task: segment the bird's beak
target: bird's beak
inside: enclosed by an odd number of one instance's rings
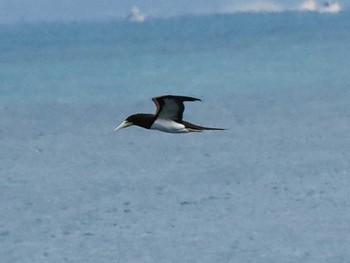
[[[119,126],[114,129],[114,131],[117,131],[121,129],[126,128],[133,125],[133,123],[125,120],[125,121],[122,122]]]

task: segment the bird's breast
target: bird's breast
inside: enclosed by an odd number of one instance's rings
[[[183,124],[176,122],[172,120],[164,119],[156,119],[150,129],[159,130],[164,132],[173,133],[185,133],[189,132],[185,127]]]

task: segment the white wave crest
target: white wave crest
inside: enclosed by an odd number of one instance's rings
[[[278,4],[272,0],[256,0],[246,1],[237,0],[232,1],[230,5],[227,5],[222,8],[222,11],[226,13],[249,12],[253,13],[266,12],[282,12],[295,11],[308,12],[331,13],[337,13],[341,11],[341,6],[338,2],[334,1],[326,1],[328,0],[322,2],[314,0],[305,0],[299,4],[286,6],[281,4]]]
[[[314,0],[306,0],[300,5],[299,10],[302,11],[314,12],[327,13],[337,13],[341,11],[341,7],[339,3],[338,2],[334,2],[326,1],[322,3],[317,2]]]
[[[137,6],[133,6],[133,9],[132,7],[131,11],[129,15],[128,13],[127,20],[131,22],[141,23],[145,21],[146,17],[145,15],[141,13],[141,12]]]

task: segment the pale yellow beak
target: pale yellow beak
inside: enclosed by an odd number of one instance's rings
[[[122,122],[119,126],[114,129],[114,131],[117,131],[121,129],[126,128],[133,125],[133,123],[125,120],[125,121]]]

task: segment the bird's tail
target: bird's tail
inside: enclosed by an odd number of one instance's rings
[[[221,128],[207,127],[199,127],[202,128],[204,130],[227,130],[225,128]]]
[[[184,121],[182,121],[182,122],[188,130],[195,132],[200,132],[206,130],[226,130],[225,128],[221,128],[207,127],[197,125]]]

